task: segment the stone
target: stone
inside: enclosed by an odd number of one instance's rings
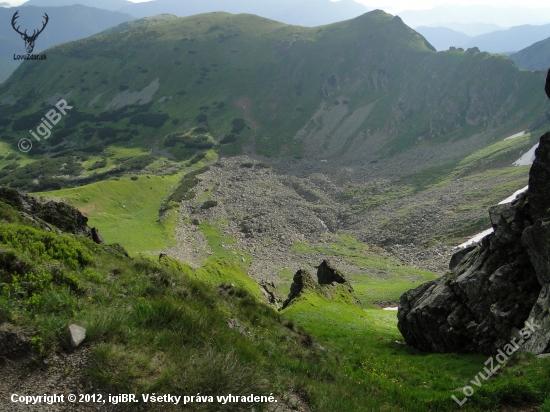
[[[550,133],[546,133],[541,137],[539,146],[535,152],[535,159],[531,168],[529,178],[529,184],[528,195],[530,214],[534,221],[543,218],[550,206],[549,202],[550,184]]]
[[[79,346],[84,340],[86,336],[86,329],[80,326],[75,324],[71,324],[68,329],[69,331],[69,337],[71,345],[75,348]]]
[[[319,285],[325,285],[330,284],[334,282],[339,283],[346,283],[347,281],[343,275],[336,269],[331,266],[329,261],[325,260],[317,267],[317,277]]]
[[[452,256],[449,264],[449,268],[451,271],[455,269],[465,257],[465,256],[477,247],[478,246],[474,245],[465,248],[453,254],[453,256]]]
[[[242,325],[241,325],[237,319],[229,319],[228,322],[228,327],[231,329],[235,329],[239,331],[242,335],[245,335],[246,333],[246,328]]]
[[[536,354],[550,352],[550,243],[550,139],[550,132],[541,137],[529,178],[529,189],[510,204],[497,205],[490,208],[488,213],[495,232],[485,237],[478,245],[455,253],[450,262],[451,273],[407,292],[400,298],[398,314],[398,327],[409,345],[428,352],[471,352],[491,355],[513,338],[518,338],[519,330],[524,328],[527,321],[535,324],[534,331],[521,349]]]

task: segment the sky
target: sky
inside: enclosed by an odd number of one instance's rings
[[[485,0],[481,1],[461,0],[444,1],[432,0],[416,0],[413,2],[409,0],[388,0],[384,2],[383,0],[355,0],[358,2],[366,5],[370,8],[380,8],[393,14],[400,11],[407,10],[413,10],[430,9],[444,4],[467,5],[487,5],[495,7],[509,7],[514,6],[530,8],[548,8],[549,4],[549,0]]]
[[[549,8],[549,0],[483,0],[479,1],[465,0],[416,0],[413,2],[409,0],[355,0],[356,2],[364,4],[371,9],[381,9],[393,14],[397,13],[404,10],[413,10],[430,9],[437,6],[446,4],[465,5],[488,5],[496,7],[508,7],[515,6],[527,8]],[[8,1],[0,1],[0,5],[7,5],[16,6],[25,2],[27,0],[10,0]],[[134,2],[141,2],[149,0],[128,0]],[[296,0],[297,3],[301,0]]]

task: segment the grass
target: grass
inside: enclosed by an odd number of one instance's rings
[[[30,354],[38,365],[51,353],[68,347],[65,328],[74,322],[87,328],[85,344],[90,351],[91,361],[85,370],[96,391],[140,394],[145,393],[200,394],[207,396],[254,393],[267,396],[272,392],[281,402],[295,394],[314,411],[454,411],[458,408],[451,397],[471,381],[483,367],[486,357],[477,355],[433,354],[420,353],[399,343],[402,339],[396,327],[396,313],[370,308],[363,309],[344,298],[329,299],[316,291],[307,291],[282,313],[261,303],[257,285],[247,276],[246,269],[237,263],[210,260],[197,269],[165,257],[158,263],[144,257],[128,258],[111,246],[95,244],[84,238],[45,232],[28,225],[8,206],[0,203],[0,321],[15,331],[25,331]],[[550,362],[524,354],[516,354],[500,372],[481,385],[462,408],[467,411],[497,411],[503,405],[543,404],[549,395],[550,379],[548,372]],[[377,265],[391,265],[390,260],[358,256],[366,246],[349,238],[341,238],[332,249],[341,256],[353,259],[367,259]],[[242,404],[221,405],[215,402],[187,404],[187,409],[194,411],[242,410]],[[391,269],[404,275],[409,269],[396,266]],[[375,293],[380,298],[389,286],[381,286]],[[265,404],[247,405],[265,411]],[[177,410],[175,406],[165,405],[167,410]],[[296,247],[303,251],[308,246],[301,244]],[[236,321],[240,328],[229,328]]]
[[[108,243],[121,243],[131,254],[156,251],[175,243],[173,231],[176,225],[177,211],[171,211],[164,219],[159,219],[159,211],[162,201],[178,183],[179,175],[165,176],[152,175],[148,178],[142,174],[135,182],[128,175],[116,180],[107,180],[80,187],[49,192],[37,193],[39,195],[63,200],[77,208],[89,218],[89,225],[97,228]]]
[[[383,251],[377,248],[358,241],[352,237],[331,235],[332,241],[323,245],[311,246],[304,242],[295,243],[291,249],[298,254],[308,254],[319,255],[319,259],[330,258],[330,256],[337,256],[362,269],[360,273],[351,273],[346,275],[353,287],[356,295],[365,307],[370,308],[378,307],[379,302],[398,302],[399,298],[404,292],[425,282],[436,278],[437,274],[402,265],[396,260],[383,256]],[[284,293],[293,281],[287,272],[283,272],[283,282],[279,289]]]
[[[353,306],[333,302],[316,293],[308,292],[283,312],[284,316],[316,337],[322,345],[333,348],[341,367],[348,379],[347,400],[335,399],[320,401],[316,410],[414,411],[455,411],[457,406],[450,396],[455,395],[462,401],[462,387],[472,385],[469,381],[482,371],[486,357],[478,355],[428,354],[417,351],[399,343],[402,338],[396,326],[397,320],[394,312],[371,309],[361,310]],[[462,409],[469,411],[499,411],[501,405],[523,405],[528,402],[541,403],[549,392],[538,379],[547,380],[548,363],[531,355],[517,354],[498,375],[483,383]],[[315,394],[312,399],[321,400],[322,385],[318,388],[310,388]]]

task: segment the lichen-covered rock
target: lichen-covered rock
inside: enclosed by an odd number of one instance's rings
[[[510,204],[499,205],[490,208],[489,214],[495,232],[482,239],[478,245],[459,252],[451,259],[451,273],[441,278],[422,285],[401,296],[398,313],[398,327],[408,344],[422,350],[433,352],[474,352],[491,354],[510,341],[518,329],[523,328],[525,321],[533,319],[538,329],[524,345],[523,349],[538,354],[550,351],[550,212],[550,133],[546,133],[541,139],[534,164],[530,172],[529,189]]]

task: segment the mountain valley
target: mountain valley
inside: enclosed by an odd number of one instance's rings
[[[493,224],[486,210],[528,184],[531,164],[512,165],[550,130],[549,103],[544,93],[545,71],[520,70],[508,57],[472,49],[439,51],[398,17],[376,10],[347,21],[312,28],[289,25],[253,15],[218,12],[180,18],[167,14],[128,21],[93,36],[49,48],[47,62],[24,61],[0,88],[0,292],[0,358],[6,355],[2,341],[16,342],[30,354],[20,365],[66,361],[66,326],[76,322],[86,327],[86,375],[68,370],[65,389],[82,378],[88,391],[139,393],[274,393],[285,410],[456,411],[452,395],[483,365],[482,355],[425,353],[404,344],[393,310],[405,292],[447,274],[456,246]],[[549,404],[545,361],[523,353],[472,398],[464,410],[483,411]],[[24,206],[33,203],[14,189],[30,193],[46,209],[59,205],[101,238],[89,239],[59,226],[59,219]],[[70,107],[46,139],[39,125],[61,99]],[[18,368],[11,368],[0,394],[17,389]],[[190,410],[220,410],[218,404],[193,405]],[[327,266],[335,276],[328,281],[320,274]],[[34,377],[45,384],[39,368],[31,369]],[[243,410],[236,403],[226,410]]]

